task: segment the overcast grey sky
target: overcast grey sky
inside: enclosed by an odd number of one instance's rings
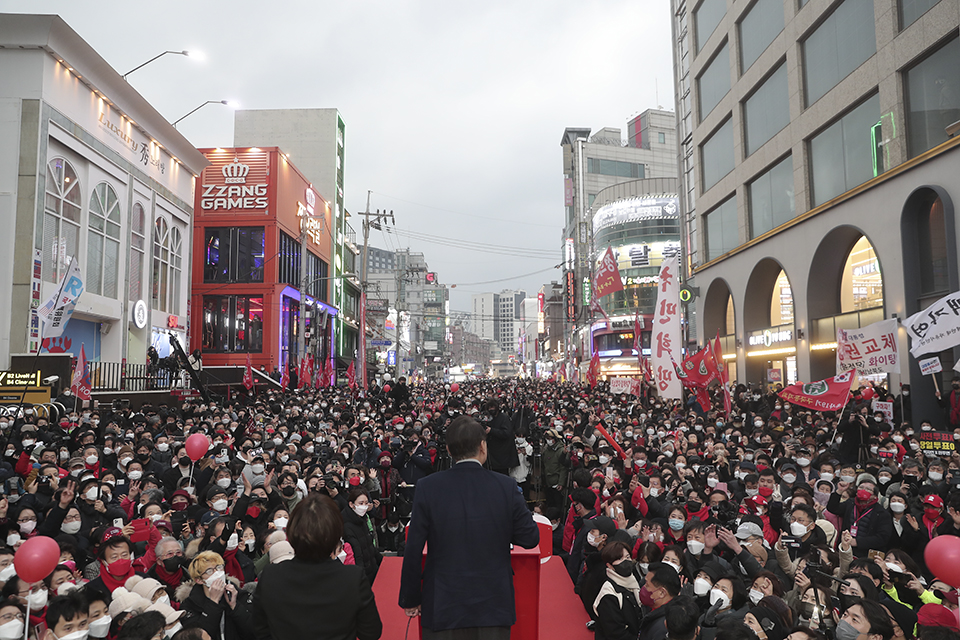
[[[443,283],[460,285],[451,291],[451,309],[468,310],[471,293],[523,287],[532,296],[544,282],[561,279],[558,269],[498,284],[469,284],[530,273],[559,263],[563,212],[560,140],[565,127],[625,127],[630,116],[659,105],[674,109],[668,0],[532,0],[308,1],[137,2],[110,0],[87,1],[0,0],[0,12],[57,13],[122,74],[165,49],[203,51],[206,62],[168,55],[130,76],[129,81],[171,122],[206,100],[236,99],[245,108],[338,108],[346,124],[345,198],[348,211],[363,211],[367,189],[374,191],[371,207],[394,209],[398,228],[465,240],[555,250],[554,260],[491,255],[409,240],[401,243],[423,253]],[[180,129],[198,148],[232,145],[233,113],[227,106],[209,105],[180,124]],[[389,249],[398,241],[373,232],[371,245]],[[359,217],[350,220],[360,234]]]

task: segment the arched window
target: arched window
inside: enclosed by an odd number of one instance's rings
[[[162,218],[158,217],[155,222],[153,237],[153,271],[152,308],[161,311],[167,311],[168,295],[168,272],[170,260],[170,229],[168,223]]]
[[[75,169],[64,158],[54,158],[48,163],[45,185],[45,201],[41,243],[43,280],[57,283],[68,268],[70,258],[78,255],[81,212],[81,188]]]
[[[920,286],[922,295],[932,295],[946,292],[950,290],[948,274],[947,239],[943,200],[938,196],[931,194],[932,196],[917,213],[917,224],[920,255],[925,257],[920,263]]]
[[[120,251],[120,206],[116,192],[108,183],[101,183],[96,186],[91,195],[88,222],[87,271],[86,276],[88,292],[116,299]]]
[[[840,290],[841,313],[845,313],[883,307],[883,282],[879,261],[872,245],[866,236],[862,236],[854,245],[849,252],[842,272]]]
[[[170,313],[177,313],[180,297],[182,274],[182,231],[176,226],[172,226],[171,230],[170,253],[170,264],[169,283],[170,297],[167,309]]]
[[[145,212],[143,207],[139,202],[134,204],[131,217],[131,243],[130,252],[129,299],[135,301],[140,300],[142,296],[143,263],[145,248]]]

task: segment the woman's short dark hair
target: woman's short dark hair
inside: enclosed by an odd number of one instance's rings
[[[462,460],[475,455],[479,452],[482,442],[486,439],[483,427],[479,423],[469,416],[460,416],[449,425],[446,432],[447,449],[454,460]]]
[[[290,516],[286,531],[288,540],[293,548],[298,559],[310,561],[319,561],[329,558],[336,548],[343,534],[343,521],[341,513],[335,502],[327,496],[315,492],[309,494],[297,504]]]
[[[615,540],[604,545],[603,549],[601,551],[601,559],[604,564],[612,564],[622,559],[623,557],[623,552],[626,551],[629,557],[631,550],[629,546],[623,542]]]
[[[361,496],[365,496],[370,500],[370,493],[366,488],[359,486],[355,487],[353,486],[347,494],[348,502],[351,503],[355,503],[357,499]]]

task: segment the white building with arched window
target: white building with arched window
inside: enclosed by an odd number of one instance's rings
[[[147,350],[153,344],[162,356],[169,352],[168,333],[176,333],[183,345],[188,344],[189,264],[195,177],[209,163],[187,140],[73,30],[58,16],[0,14],[0,169],[0,307],[0,369],[8,368],[11,355],[41,352],[78,354],[82,344],[89,360],[107,363],[144,364]],[[63,337],[44,340],[33,310],[54,292],[72,257],[78,260],[86,287]]]

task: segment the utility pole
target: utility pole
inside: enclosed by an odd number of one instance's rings
[[[364,245],[362,257],[363,262],[362,271],[361,294],[364,298],[361,305],[363,309],[360,320],[360,334],[358,342],[360,351],[365,381],[366,361],[366,308],[365,299],[368,288],[368,269],[369,261],[368,252],[370,227],[378,230],[382,229],[381,222],[388,220],[395,226],[393,210],[381,212],[378,208],[375,213],[370,211],[371,190],[368,190],[366,205],[366,210],[358,214],[364,216],[363,227]],[[399,308],[397,314],[397,325],[399,325]],[[399,351],[399,337],[398,335],[397,347]]]

